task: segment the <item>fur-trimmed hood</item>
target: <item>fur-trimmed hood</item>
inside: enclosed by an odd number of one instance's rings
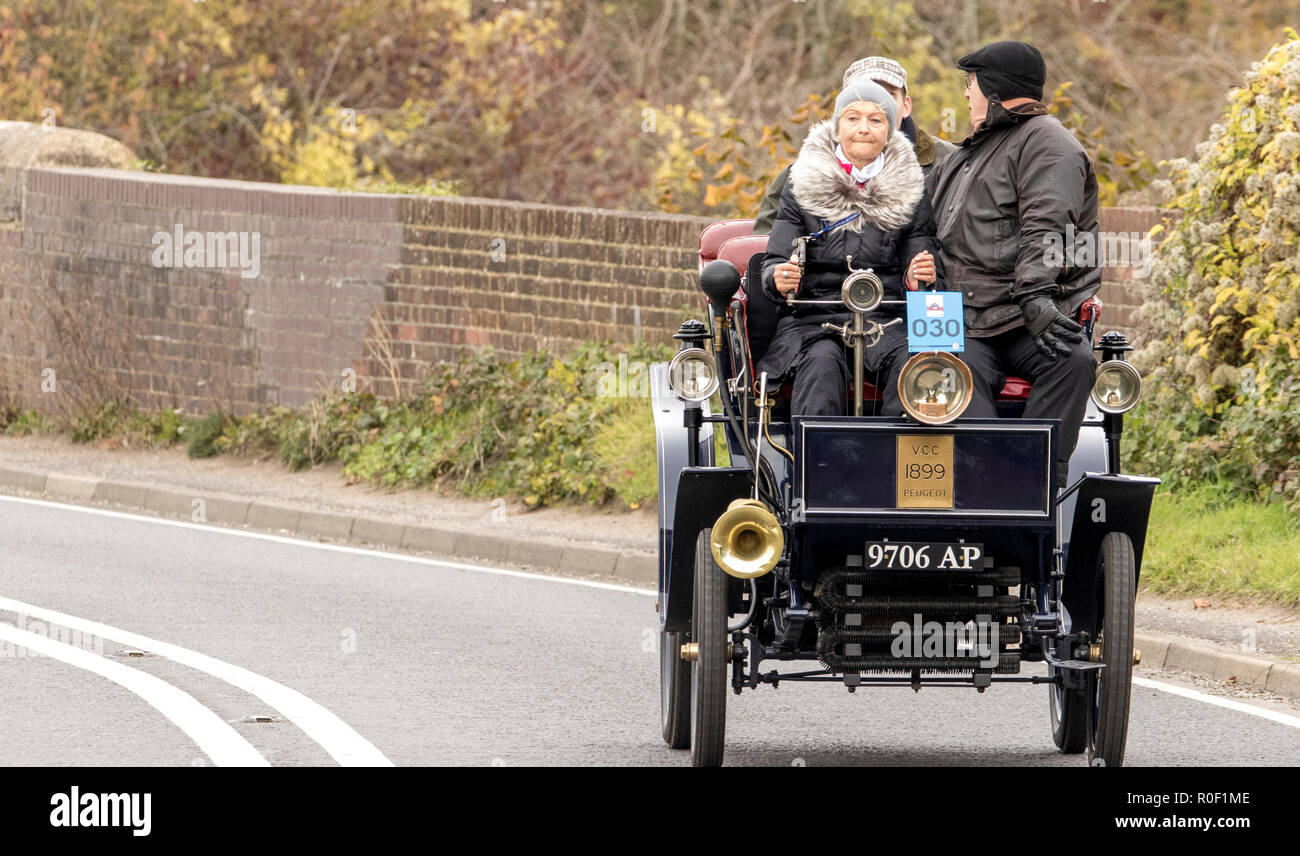
[[[805,213],[833,222],[858,211],[863,215],[844,227],[858,233],[864,222],[885,230],[899,229],[909,223],[924,192],[923,174],[912,145],[905,134],[895,131],[882,151],[885,161],[880,173],[860,188],[840,164],[835,155],[836,144],[831,137],[832,121],[826,120],[811,129],[790,172],[790,181],[796,201]]]

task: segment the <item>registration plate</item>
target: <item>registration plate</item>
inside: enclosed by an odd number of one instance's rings
[[[896,508],[939,508],[950,509],[954,508],[953,471],[953,435],[899,435],[897,439]]]
[[[906,542],[883,541],[879,542],[865,542],[864,565],[870,569],[897,570],[982,570],[984,553],[983,544],[960,543]]]

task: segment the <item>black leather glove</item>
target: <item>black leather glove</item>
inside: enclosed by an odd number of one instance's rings
[[[1082,326],[1062,314],[1051,297],[1042,293],[1021,298],[1020,306],[1025,324],[1029,332],[1044,355],[1053,360],[1066,356],[1070,353],[1072,346],[1082,342]]]

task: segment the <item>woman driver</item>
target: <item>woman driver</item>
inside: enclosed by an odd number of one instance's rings
[[[935,225],[914,150],[906,136],[896,133],[896,106],[888,91],[870,80],[859,80],[846,87],[836,99],[834,118],[812,127],[792,168],[768,242],[762,269],[765,292],[780,303],[780,317],[773,340],[756,370],[769,373],[769,387],[793,379],[791,410],[793,415],[843,415],[850,374],[840,334],[822,329],[822,322],[843,323],[852,316],[842,305],[785,305],[785,295],[793,293],[796,299],[839,299],[841,283],[850,271],[845,257],[852,255],[854,269],[872,268],[884,285],[885,299],[903,300],[905,292],[937,281]],[[897,391],[897,376],[907,358],[907,339],[902,323],[886,328],[877,344],[865,349],[865,371],[883,392],[882,415],[896,416],[902,413]],[[810,235],[802,279],[792,255],[795,238]],[[880,323],[906,315],[899,306],[882,306],[867,317]]]

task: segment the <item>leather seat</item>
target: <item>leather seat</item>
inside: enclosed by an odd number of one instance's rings
[[[699,237],[699,265],[702,269],[706,264],[719,258],[719,251],[724,244],[733,238],[753,235],[753,220],[732,219],[719,221],[706,227]],[[746,268],[741,264],[736,264],[737,269],[743,272]],[[766,247],[766,236],[754,236],[762,238],[763,247]]]

